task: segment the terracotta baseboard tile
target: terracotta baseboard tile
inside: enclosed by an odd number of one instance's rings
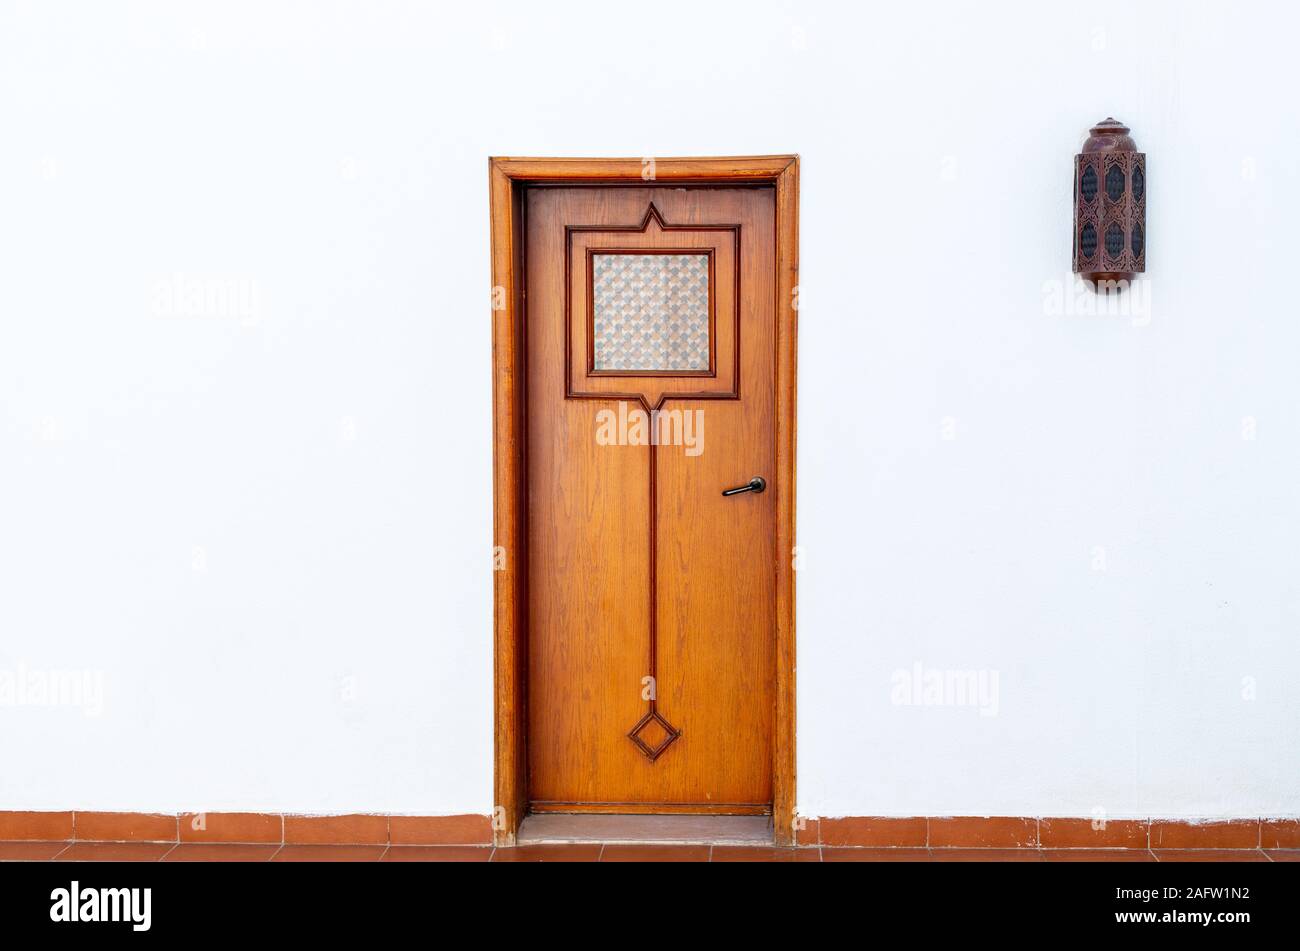
[[[541,862],[595,862],[599,860],[602,850],[601,844],[531,844],[519,845],[512,848],[498,848],[493,851],[490,861],[495,863],[506,862],[524,863]]]
[[[0,841],[0,862],[19,861],[49,861],[70,847],[71,843],[64,841],[32,841]]]
[[[1187,820],[1170,820],[1152,819],[1150,827],[1150,846],[1151,850],[1190,849],[1208,850],[1219,849],[1254,849],[1260,846],[1260,819],[1247,820],[1243,819],[1199,822]]]
[[[468,814],[445,816],[402,816],[396,815],[389,817],[389,840],[395,845],[491,845],[493,836],[490,816]]]
[[[791,862],[821,862],[821,850],[815,847],[799,848],[774,847],[769,846],[714,845],[711,851],[710,862],[778,863]]]
[[[319,844],[286,844],[278,849],[270,861],[277,863],[293,862],[379,862],[388,850],[387,845]]]
[[[162,861],[170,863],[181,862],[269,862],[280,848],[278,843],[249,844],[245,843],[191,843],[182,842],[164,856]]]
[[[892,848],[897,847],[924,848],[927,844],[927,818],[865,817],[845,817],[833,818],[823,817],[820,821],[820,842],[825,847],[838,847]]]
[[[933,862],[1045,862],[1044,853],[1039,849],[1018,847],[1008,848],[996,848],[979,847],[975,848],[941,848],[929,850]]]
[[[74,812],[64,812],[0,811],[0,841],[44,841],[69,840],[73,839]]]
[[[184,813],[179,818],[179,841],[198,843],[279,844],[284,841],[282,816],[277,813]]]
[[[1300,849],[1300,819],[1262,819],[1261,824],[1261,847],[1265,849]]]
[[[54,857],[53,861],[82,862],[157,862],[177,846],[175,842],[122,841],[106,842],[92,841],[94,842],[74,842]]]
[[[387,849],[381,861],[386,863],[401,862],[488,862],[494,850],[490,847],[457,845],[447,846],[418,846],[393,846]]]
[[[801,825],[795,828],[795,842],[798,847],[814,847],[820,845],[820,819],[814,818],[801,817],[802,821]]]
[[[851,848],[824,848],[820,850],[822,861],[832,863],[865,863],[888,862],[892,863],[913,862],[927,863],[933,861],[933,855],[930,850],[922,848]]]
[[[656,845],[624,844],[605,844],[598,860],[603,862],[709,862],[711,848],[707,845]]]
[[[1269,862],[1269,858],[1263,851],[1256,849],[1166,849],[1153,852],[1159,862]]]
[[[117,812],[86,812],[76,811],[74,815],[74,838],[79,841],[98,842],[176,842],[178,834],[178,820],[176,815]]]
[[[1038,844],[1038,819],[1014,817],[937,817],[928,819],[930,848],[996,848],[1000,849],[1035,848]]]
[[[1122,862],[1126,863],[1141,862],[1157,862],[1155,856],[1147,848],[1117,848],[1097,849],[1068,848],[1064,849],[1042,849],[1041,853],[1046,861],[1059,863],[1096,862]]]
[[[1080,818],[1041,818],[1039,822],[1039,846],[1045,849],[1147,849],[1149,825],[1147,820],[1122,819],[1106,820],[1100,828],[1094,828],[1094,819]]]
[[[370,844],[387,845],[389,841],[389,817],[385,815],[355,814],[351,815],[319,816],[284,815],[284,843],[289,844],[324,844],[357,845]]]
[[[795,832],[796,845],[803,848],[876,849],[1045,849],[1059,853],[1068,850],[1300,850],[1300,818],[1207,820],[1169,819],[1113,819],[1096,829],[1092,819],[1073,817],[822,817],[805,817]],[[176,843],[266,845],[415,846],[491,846],[491,818],[480,814],[421,816],[370,814],[326,815],[291,815],[229,812],[166,814],[88,811],[0,811],[0,842]]]

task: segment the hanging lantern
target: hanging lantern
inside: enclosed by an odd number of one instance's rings
[[[1138,273],[1144,272],[1146,244],[1145,215],[1146,183],[1145,154],[1138,152],[1126,126],[1111,117],[1092,128],[1080,154],[1075,156],[1073,270],[1100,290],[1105,282],[1131,282]]]

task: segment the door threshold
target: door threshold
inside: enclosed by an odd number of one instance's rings
[[[773,841],[772,816],[560,814],[530,814],[522,821],[516,840],[518,844],[558,844],[591,843],[771,845]]]

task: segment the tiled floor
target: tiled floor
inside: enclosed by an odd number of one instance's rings
[[[705,862],[912,862],[1049,861],[1130,862],[1300,861],[1300,850],[1039,850],[1033,849],[815,848],[785,849],[753,845],[679,845],[612,843],[525,844],[512,849],[466,846],[296,845],[54,842],[0,842],[0,861],[181,861],[310,862],[314,861],[391,862],[493,861],[498,862]]]

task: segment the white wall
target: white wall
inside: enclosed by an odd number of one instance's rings
[[[1077,3],[1020,3],[551,5],[226,3],[3,3],[0,30],[0,671],[102,670],[103,711],[21,702],[0,706],[0,809],[486,812],[491,807],[490,382],[486,157],[491,154],[654,155],[798,152],[803,156],[800,376],[799,801],[804,814],[1300,815],[1300,587],[1296,567],[1300,323],[1292,292],[1298,214],[1295,13],[1283,4],[1146,2],[1094,21]],[[1071,159],[1089,125],[1111,113],[1128,122],[1148,157],[1150,314],[1136,319],[1053,312],[1043,286],[1068,274]],[[895,670],[996,670],[998,712],[892,703]],[[255,294],[248,308],[186,303],[186,281]]]

